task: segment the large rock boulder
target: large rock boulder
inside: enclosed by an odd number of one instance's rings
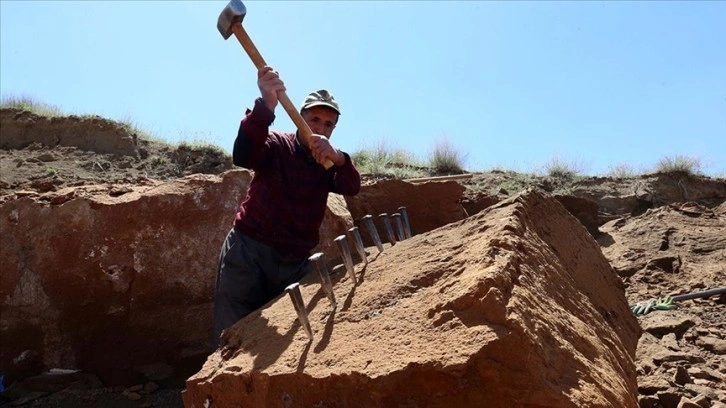
[[[34,373],[19,363],[21,356],[34,356],[35,366],[79,369],[97,374],[106,384],[127,383],[168,375],[174,370],[196,362],[183,378],[197,371],[211,349],[214,280],[220,246],[234,219],[234,214],[252,176],[247,170],[233,170],[220,175],[194,175],[167,183],[151,182],[144,186],[84,186],[41,195],[27,192],[0,204],[0,306],[2,310],[0,317],[0,372],[6,376],[6,383]],[[330,198],[339,204],[326,214],[320,236],[325,240],[345,232],[345,226],[352,223],[349,215],[340,220],[342,198]]]
[[[289,298],[282,297],[245,318],[225,332],[221,349],[211,355],[200,372],[188,379],[183,398],[186,407],[230,406],[279,407],[301,406],[356,407],[426,406],[547,407],[637,407],[637,389],[634,357],[640,329],[626,302],[623,285],[586,229],[553,198],[535,190],[491,206],[475,216],[402,241],[372,259],[364,269],[357,265],[358,286],[342,273],[333,278],[339,308],[333,310],[316,279],[307,279],[301,287],[315,339],[309,341],[298,320]]]

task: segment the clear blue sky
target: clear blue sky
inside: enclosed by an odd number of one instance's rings
[[[726,2],[593,2],[481,2],[247,1],[246,29],[268,63],[280,72],[292,100],[298,105],[309,91],[327,87],[339,101],[343,113],[332,144],[350,152],[382,143],[425,157],[443,137],[467,156],[466,169],[484,171],[496,166],[523,171],[536,170],[554,158],[580,165],[586,174],[605,174],[611,166],[626,163],[638,170],[651,169],[662,157],[679,155],[698,156],[707,174],[726,175]],[[226,1],[1,1],[0,6],[0,80],[2,96],[29,96],[77,114],[95,114],[114,119],[132,119],[138,126],[170,141],[205,140],[231,150],[241,116],[258,95],[255,68],[234,37],[224,41],[216,29],[216,20]],[[291,131],[294,125],[279,106],[274,127]]]

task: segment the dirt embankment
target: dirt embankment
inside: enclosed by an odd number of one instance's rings
[[[1,109],[0,114],[0,167],[2,174],[0,181],[0,196],[22,191],[42,193],[56,191],[65,187],[101,184],[142,184],[154,180],[168,180],[196,173],[219,174],[232,168],[231,158],[223,150],[210,146],[193,146],[184,144],[174,146],[142,138],[123,124],[98,117],[81,117],[75,116],[50,118],[15,109]]]

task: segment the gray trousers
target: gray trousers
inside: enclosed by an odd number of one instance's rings
[[[219,346],[220,337],[223,330],[231,326],[243,317],[261,307],[284,292],[285,287],[303,278],[310,268],[308,259],[285,256],[273,248],[250,238],[232,229],[228,234],[222,246],[215,282],[214,322],[213,345],[216,350]]]

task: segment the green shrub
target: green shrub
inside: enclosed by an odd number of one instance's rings
[[[47,177],[51,177],[56,176],[60,174],[60,170],[54,167],[50,166],[47,166],[45,170],[45,174]]]

